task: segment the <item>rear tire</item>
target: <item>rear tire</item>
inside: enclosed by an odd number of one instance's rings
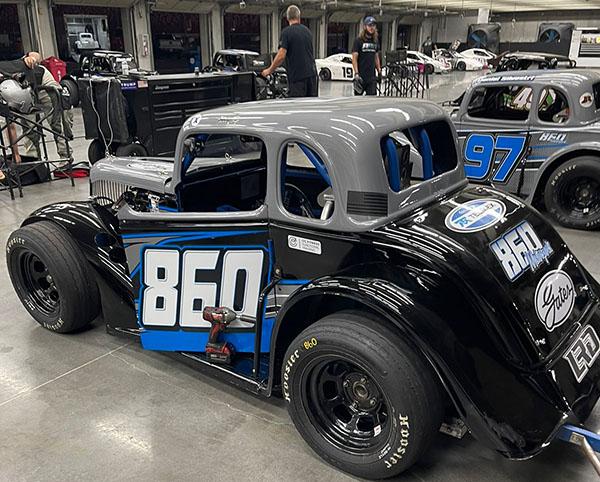
[[[123,157],[146,157],[147,153],[146,149],[140,144],[134,143],[124,145],[120,145],[116,150],[116,156]]]
[[[66,333],[83,328],[95,319],[100,311],[99,295],[93,272],[79,247],[62,228],[48,221],[41,221],[23,227],[13,232],[8,239],[6,256],[9,274],[14,288],[25,308],[38,323],[48,330],[62,333]]]
[[[324,81],[328,81],[331,80],[331,72],[328,68],[324,68],[320,70],[319,75],[320,79]]]
[[[100,139],[95,139],[91,141],[91,142],[88,148],[88,158],[90,165],[94,165],[98,161],[106,156],[106,151],[105,146]]]
[[[429,75],[433,74],[435,71],[435,67],[431,64],[425,64],[424,72]]]
[[[288,404],[288,410],[297,430],[316,453],[329,463],[355,476],[371,479],[379,479],[395,476],[412,466],[429,447],[442,423],[443,407],[439,384],[430,366],[393,330],[374,317],[361,312],[343,311],[326,317],[304,330],[288,347],[282,369],[282,393]]]
[[[600,157],[582,156],[568,160],[557,167],[550,176],[546,184],[544,192],[544,202],[547,210],[551,217],[563,226],[576,229],[591,230],[600,228]]]

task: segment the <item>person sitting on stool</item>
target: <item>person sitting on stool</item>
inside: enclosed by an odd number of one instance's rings
[[[261,75],[266,77],[275,71],[285,60],[289,87],[289,97],[318,97],[318,80],[311,32],[307,27],[301,24],[300,9],[295,5],[291,5],[287,8],[286,15],[289,25],[282,30],[280,47],[271,65],[262,71]]]
[[[378,53],[379,49],[378,42],[378,35],[375,18],[371,16],[367,16],[363,22],[363,28],[354,42],[352,50],[352,63],[355,75],[354,78],[354,91],[355,95],[363,95],[363,91],[367,95],[377,95],[377,76],[381,76],[381,65]]]

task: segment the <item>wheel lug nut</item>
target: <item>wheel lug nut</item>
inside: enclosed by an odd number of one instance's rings
[[[349,385],[349,381],[347,380],[346,380],[343,382],[343,386],[346,387],[350,386]]]
[[[367,381],[365,377],[362,377],[360,380],[360,382],[364,384]]]
[[[370,405],[373,406],[376,404],[376,398],[375,400],[374,398],[370,400]]]

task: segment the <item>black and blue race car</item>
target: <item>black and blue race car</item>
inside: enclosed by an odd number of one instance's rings
[[[106,157],[91,170],[92,200],[51,204],[32,213],[7,241],[7,262],[12,283],[26,310],[45,328],[60,333],[76,331],[100,318],[110,334],[138,337],[144,349],[165,352],[262,396],[283,396],[298,432],[322,459],[353,475],[374,479],[395,476],[416,462],[440,430],[460,436],[469,430],[482,444],[512,459],[526,459],[545,449],[565,423],[584,423],[600,396],[599,286],[541,214],[518,198],[486,186],[468,186],[451,121],[441,108],[426,101],[357,98],[251,102],[203,112],[188,118],[180,133],[174,160]]]

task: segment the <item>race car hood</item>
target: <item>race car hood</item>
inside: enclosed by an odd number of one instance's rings
[[[164,158],[120,157],[107,157],[97,162],[92,168],[90,172],[90,180],[92,184],[101,181],[106,181],[143,189],[159,194],[165,193],[165,189],[167,182],[171,179],[173,172],[173,160]]]
[[[598,285],[580,264],[552,226],[535,210],[515,198],[486,187],[468,189],[440,203],[431,205],[413,219],[412,231],[420,234],[419,239],[414,239],[429,262],[440,263],[440,270],[451,271],[456,280],[469,286],[473,297],[480,297],[483,306],[491,307],[499,322],[498,330],[519,331],[527,352],[536,354],[526,362],[532,366],[543,362],[556,353],[577,328],[581,326],[597,304]],[[393,223],[377,231],[397,240],[407,234],[405,225]]]

